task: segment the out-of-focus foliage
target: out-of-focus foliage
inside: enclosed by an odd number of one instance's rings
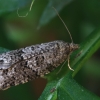
[[[9,13],[16,10],[21,7],[24,7],[26,5],[28,5],[26,4],[32,1],[30,0],[20,0],[22,1],[18,0],[6,0],[8,1],[4,0],[2,1],[0,1],[0,13],[1,17],[4,13],[6,13],[4,14]]]
[[[95,95],[95,94],[99,96],[100,96],[100,76],[99,72],[100,68],[100,61],[99,63],[100,55],[100,51],[98,50],[100,46],[100,0],[35,0],[32,9],[29,13],[27,17],[18,17],[17,12],[18,9],[19,15],[23,16],[28,12],[30,4],[31,4],[31,0],[1,0],[0,3],[0,53],[5,52],[9,50],[15,49],[26,46],[39,43],[46,42],[59,39],[59,40],[63,40],[67,42],[70,42],[70,38],[64,26],[58,17],[56,13],[52,7],[55,7],[58,12],[68,27],[72,35],[74,42],[75,43],[80,44],[80,49],[75,52],[71,55],[70,63],[71,67],[74,67],[75,71],[76,72],[68,71],[67,64],[62,68],[61,72],[57,75],[56,73],[59,71],[60,67],[59,67],[54,71],[45,77],[47,78],[48,82],[48,83],[45,89],[41,95],[40,89],[46,84],[41,84],[45,81],[40,81],[36,83],[36,80],[33,80],[33,82],[29,82],[23,85],[16,86],[4,91],[0,91],[0,100],[31,100],[39,98],[41,100],[54,100],[58,97],[58,100],[73,100],[71,99],[78,100],[99,100],[100,98],[96,96]],[[76,57],[77,53],[80,53],[79,57]],[[90,36],[87,38],[88,34]],[[54,89],[53,93],[52,89]],[[92,93],[90,92],[94,92],[94,94]],[[91,31],[96,30],[93,32]]]

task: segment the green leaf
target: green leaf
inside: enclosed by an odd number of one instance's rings
[[[62,10],[64,6],[65,6],[71,2],[72,1],[74,0],[49,0],[49,1],[43,12],[42,16],[40,18],[39,25],[38,26],[39,28],[44,25],[48,23],[50,20],[51,22],[51,19],[55,17],[57,15],[55,11],[54,12],[54,8],[53,10],[52,7],[56,8],[56,9],[58,12]]]
[[[71,67],[73,67],[74,65],[75,71],[73,72],[69,70],[67,70],[67,68],[65,65],[63,68],[60,72],[59,74],[55,74],[58,72],[58,69],[55,71],[51,73],[47,76],[46,77],[49,81],[39,100],[55,100],[55,99],[60,100],[100,100],[100,98],[91,93],[87,90],[81,86],[73,79],[72,79],[80,69],[83,65],[93,54],[100,46],[100,28],[91,33],[88,37],[84,42],[80,44],[80,49],[73,53],[70,60]],[[55,91],[53,93],[49,92],[54,88],[55,88]],[[79,52],[80,56],[76,58],[75,59],[76,54],[78,54]],[[64,74],[68,71],[68,73],[66,75]],[[80,53],[81,51],[81,55]],[[53,97],[54,99],[52,99]],[[48,99],[49,98],[51,99]]]
[[[100,48],[100,28],[98,28],[98,29],[92,32],[84,42],[80,44],[80,49],[76,51],[78,52],[73,53],[74,56],[75,54],[76,53],[81,53],[79,57],[76,58],[78,59],[71,60],[71,66],[74,66],[75,70],[73,74],[72,73],[73,78],[76,74],[81,68],[84,63]],[[71,57],[72,59],[74,58],[72,57]]]
[[[77,83],[74,79],[68,77],[70,76],[67,75],[65,76],[59,80],[54,80],[48,83],[44,91],[43,92],[43,93],[39,99],[40,100],[57,100],[55,99],[60,100],[100,100],[100,98],[98,97],[94,94],[84,88]],[[53,93],[52,90],[52,89],[54,89]]]
[[[11,12],[18,9],[18,8],[23,7],[28,3],[32,1],[30,0],[0,0],[0,15],[4,14],[5,13]]]
[[[43,93],[39,99],[37,100],[56,100],[57,96],[57,90],[56,89],[58,84],[57,85],[58,81],[59,80],[54,80],[56,81],[52,81],[48,83]],[[55,89],[55,91],[52,92],[52,89]]]
[[[70,78],[66,75],[65,77],[61,79],[61,82],[58,88],[57,89],[58,92],[57,93],[58,98],[57,96],[58,99],[56,100],[99,100],[100,98],[88,91],[77,83],[75,80]]]

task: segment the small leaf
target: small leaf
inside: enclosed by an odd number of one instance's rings
[[[80,44],[80,49],[76,51],[78,52],[74,52],[77,53],[77,54],[81,52],[80,56],[78,57],[76,58],[78,59],[72,59],[75,57],[70,57],[72,58],[71,62],[71,66],[75,66],[73,67],[76,68],[72,75],[74,77],[76,74],[81,68],[84,63],[100,48],[100,28],[98,28],[98,29],[94,31],[89,35],[87,39],[86,38],[84,42]],[[74,56],[74,53],[73,54]]]
[[[58,90],[57,95],[57,100],[100,100],[99,96],[98,98],[95,94],[93,94],[78,84],[75,80],[70,78],[66,75],[64,78],[62,78],[61,82],[57,90]]]
[[[74,0],[49,0],[48,5],[46,6],[44,11],[40,19],[38,27],[39,28],[44,25],[46,24],[53,18],[57,15],[55,11],[54,12],[54,8],[53,10],[52,7],[56,8],[56,9],[58,12],[62,10],[64,6],[65,6],[71,2],[72,1]]]
[[[43,93],[39,99],[37,100],[56,100],[57,96],[57,89],[56,91],[57,87],[58,80],[54,80],[54,81],[49,82],[46,87]],[[55,91],[51,92],[54,87]]]

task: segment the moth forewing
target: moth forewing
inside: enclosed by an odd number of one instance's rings
[[[0,78],[1,76],[0,83],[0,89],[2,89],[3,90],[12,86],[16,86],[16,85],[25,83],[29,81],[45,75],[45,74],[49,73],[57,67],[67,59],[70,53],[74,51],[74,50],[78,48],[78,46],[77,44],[73,44],[67,43],[63,41],[59,41],[60,40],[51,42],[45,43],[43,43],[39,45],[34,45],[24,48],[20,48],[22,49],[15,50],[1,54],[0,55],[0,62],[2,62],[2,65],[0,65]],[[7,64],[7,67],[4,66]]]

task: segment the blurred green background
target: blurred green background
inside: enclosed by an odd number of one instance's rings
[[[19,15],[23,16],[28,12],[31,2],[31,0],[15,0],[17,1],[11,0],[4,0],[0,1],[0,47],[2,47],[10,50],[17,49],[23,47],[40,43],[47,42],[55,40],[63,40],[67,42],[71,42],[69,35],[64,26],[58,17],[52,6],[55,7],[66,24],[72,35],[74,43],[80,44],[83,41],[85,41],[85,39],[92,31],[100,26],[100,0],[35,0],[32,9],[29,13],[27,17],[18,17],[17,12],[18,7],[19,9]],[[100,51],[99,49],[87,62],[75,77],[75,80],[83,86],[89,90],[95,93],[100,97]],[[26,84],[13,87],[5,91],[0,91],[0,100],[37,100],[41,94],[46,84],[46,80],[40,78],[27,83]]]

